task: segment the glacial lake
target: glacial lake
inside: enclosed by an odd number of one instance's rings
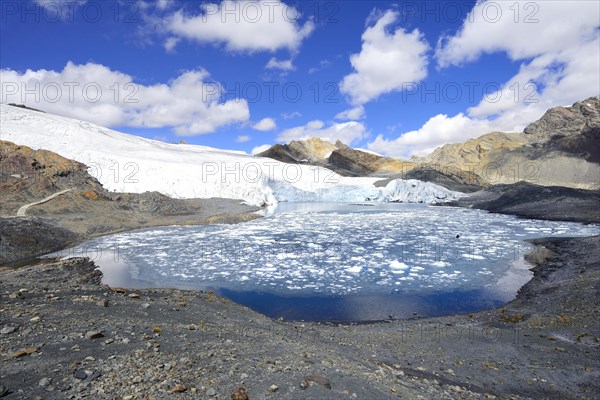
[[[276,210],[268,210],[266,217],[242,224],[154,228],[129,232],[98,238],[52,255],[66,257],[89,256],[100,268],[104,275],[103,282],[114,287],[143,288],[169,288],[211,290],[270,317],[292,320],[354,322],[446,315],[478,311],[503,305],[514,298],[519,288],[531,278],[530,266],[522,259],[532,248],[524,239],[544,237],[587,236],[600,234],[599,226],[574,223],[530,220],[476,210],[414,204],[281,203]]]

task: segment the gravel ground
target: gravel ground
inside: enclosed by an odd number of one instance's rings
[[[552,239],[535,241],[539,249],[528,258],[537,264],[532,281],[522,288],[516,300],[501,308],[480,313],[429,319],[385,322],[374,324],[333,325],[272,320],[212,293],[175,290],[132,290],[112,288],[100,284],[101,274],[88,259],[53,260],[18,268],[0,269],[0,394],[7,399],[196,399],[303,399],[357,399],[560,398],[600,398],[599,371],[599,237],[558,240]]]

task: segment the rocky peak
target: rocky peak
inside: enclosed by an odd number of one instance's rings
[[[571,136],[594,129],[600,129],[600,100],[596,97],[591,97],[585,100],[577,102],[570,107],[555,107],[547,111],[541,119],[529,125],[524,129],[524,133],[532,136],[541,141],[545,141],[557,136]]]

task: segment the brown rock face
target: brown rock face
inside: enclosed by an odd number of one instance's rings
[[[571,107],[556,107],[547,111],[541,119],[529,125],[524,129],[524,133],[539,141],[546,141],[550,140],[557,135],[566,136],[578,135],[584,132],[595,129],[600,129],[600,100],[594,96],[585,100],[576,103]]]
[[[572,107],[558,107],[548,110],[541,119],[531,124],[521,133],[490,133],[460,144],[449,144],[436,149],[431,155],[413,159],[413,161],[425,164],[450,165],[463,170],[475,173],[491,184],[511,184],[523,181],[544,186],[560,186],[585,189],[600,189],[600,102],[596,97],[575,103]]]

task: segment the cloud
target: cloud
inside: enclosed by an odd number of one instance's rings
[[[303,116],[302,115],[300,112],[294,111],[295,112],[287,113],[282,113],[281,116],[284,120],[288,120],[293,119],[299,117]]]
[[[116,127],[122,126],[156,128],[171,127],[176,134],[183,136],[190,136],[210,133],[224,126],[237,123],[246,123],[249,119],[249,109],[246,100],[237,99],[221,102],[222,86],[212,82],[208,83],[209,73],[203,69],[184,72],[167,83],[158,83],[147,86],[135,83],[130,75],[118,71],[114,71],[104,65],[92,63],[80,65],[68,62],[62,71],[44,70],[27,70],[23,73],[9,69],[0,70],[0,80],[2,84],[2,102],[24,103],[29,106],[57,114],[93,122],[103,126]]]
[[[263,152],[271,148],[273,146],[266,144],[265,145],[261,145],[253,148],[251,152],[252,155],[255,155]]]
[[[359,106],[352,108],[339,113],[335,116],[335,119],[340,120],[357,120],[365,118],[365,111],[363,106]]]
[[[264,118],[257,123],[253,125],[253,129],[260,131],[269,131],[274,130],[277,126],[275,120],[271,118]]]
[[[440,38],[435,53],[438,64],[442,68],[474,61],[485,53],[506,52],[512,60],[517,60],[540,56],[549,53],[561,52],[574,44],[591,40],[597,37],[598,17],[600,13],[600,3],[593,1],[549,1],[541,2],[519,1],[506,2],[490,1],[480,1],[474,6],[457,34]]]
[[[372,142],[368,144],[368,148],[391,156],[403,157],[428,154],[436,148],[447,143],[459,143],[492,131],[507,131],[520,132],[528,124],[538,119],[551,107],[568,105],[591,96],[598,96],[600,89],[600,42],[598,16],[600,12],[600,3],[584,1],[512,2],[481,1],[476,4],[455,35],[441,38],[436,49],[435,56],[440,69],[476,61],[483,54],[503,52],[513,61],[521,61],[520,70],[495,92],[486,94],[477,105],[452,117],[441,114],[432,117],[419,129],[404,133],[393,139],[387,139],[380,135]]]
[[[504,52],[513,60],[522,60],[519,71],[495,92],[486,94],[477,105],[452,117],[442,114],[430,118],[421,128],[405,133],[394,139],[386,139],[382,134],[367,145],[369,149],[391,156],[406,157],[413,155],[424,155],[447,143],[459,143],[492,131],[506,131],[521,132],[525,126],[541,117],[547,109],[560,105],[568,105],[591,96],[598,96],[600,88],[600,41],[597,16],[600,11],[600,5],[596,2],[520,2],[479,2],[465,20],[462,27],[455,36],[443,38],[438,44],[436,55],[440,68],[475,61],[482,53]],[[535,18],[539,18],[539,23],[529,24],[522,22],[516,23],[513,9],[518,6],[522,12],[519,18],[526,18],[522,10],[536,11]],[[501,7],[501,20],[494,22],[487,21],[481,15],[494,16],[490,7]]]
[[[490,122],[486,120],[481,121],[472,119],[461,113],[453,117],[448,117],[447,115],[439,114],[431,118],[419,129],[404,133],[395,139],[387,140],[382,135],[378,135],[375,140],[367,145],[368,149],[388,156],[405,158],[414,155],[424,155],[428,154],[441,145],[449,143],[458,143],[474,137],[479,136],[490,131]]]
[[[314,137],[318,137],[333,142],[339,140],[349,145],[355,141],[368,137],[368,133],[365,126],[359,122],[353,121],[342,123],[333,123],[326,127],[324,121],[316,120],[310,122],[303,126],[296,127],[285,130],[279,134],[276,140],[280,142],[289,142],[293,140],[304,140]]]
[[[34,0],[34,3],[44,8],[44,18],[53,22],[60,20],[72,22],[75,17],[74,13],[77,7],[84,6],[87,2],[87,0]],[[27,9],[25,2],[22,2],[23,12]]]
[[[485,1],[477,3],[455,35],[443,37],[438,43],[435,54],[439,68],[445,68],[455,65],[459,66],[476,60],[483,54],[503,52],[513,61],[522,61],[518,72],[501,86],[499,90],[484,97],[478,105],[469,109],[469,115],[479,118],[514,116],[522,121],[524,113],[536,120],[546,109],[559,105],[569,105],[579,100],[600,94],[600,47],[599,24],[600,3],[587,1],[555,2],[493,2]]]
[[[321,62],[320,60],[319,66],[310,68],[308,71],[308,73],[312,75],[313,74],[323,69],[325,69],[331,66],[332,64],[332,62],[328,60],[322,60]]]
[[[382,94],[402,90],[405,85],[418,82],[424,79],[427,75],[429,45],[417,28],[409,33],[398,27],[394,32],[388,33],[390,26],[396,22],[399,17],[398,13],[390,10],[384,13],[373,26],[368,27],[362,35],[362,48],[360,53],[354,54],[349,59],[355,72],[344,77],[340,84],[341,92],[348,95],[353,105],[361,105],[377,98]]]
[[[394,139],[386,139],[382,135],[378,135],[375,140],[367,145],[368,149],[393,157],[407,158],[414,155],[420,156],[429,154],[439,147],[449,143],[461,143],[491,132],[521,132],[530,123],[540,118],[548,109],[547,103],[534,103],[523,105],[513,110],[506,110],[494,118],[488,118],[484,116],[480,118],[475,117],[471,114],[460,113],[451,117],[444,114],[439,114],[431,118],[419,129],[403,133]]]
[[[157,0],[156,5],[157,8],[161,10],[164,10],[172,6],[174,2],[174,0]]]
[[[39,5],[50,11],[64,12],[63,8],[64,9],[84,5],[88,0],[35,0],[34,2]]]
[[[247,142],[251,140],[251,137],[247,135],[239,135],[241,136],[237,136],[236,141],[238,143],[243,143]]]
[[[278,0],[265,0],[255,1],[243,0],[237,1],[225,0],[220,3],[204,3],[200,6],[201,12],[197,14],[192,14],[179,10],[168,16],[164,20],[164,29],[171,34],[194,41],[202,43],[222,43],[229,51],[268,51],[273,52],[280,49],[297,50],[304,39],[308,37],[314,29],[314,23],[310,20],[301,25],[298,20],[300,16],[299,10]]]
[[[164,47],[168,54],[169,53],[174,53],[175,51],[175,47],[180,40],[179,38],[175,37],[170,37],[166,39],[164,43]]]
[[[291,71],[295,70],[295,66],[293,64],[291,59],[287,60],[278,60],[274,57],[272,57],[269,61],[265,67],[265,68],[270,69],[278,69],[284,71]]]

